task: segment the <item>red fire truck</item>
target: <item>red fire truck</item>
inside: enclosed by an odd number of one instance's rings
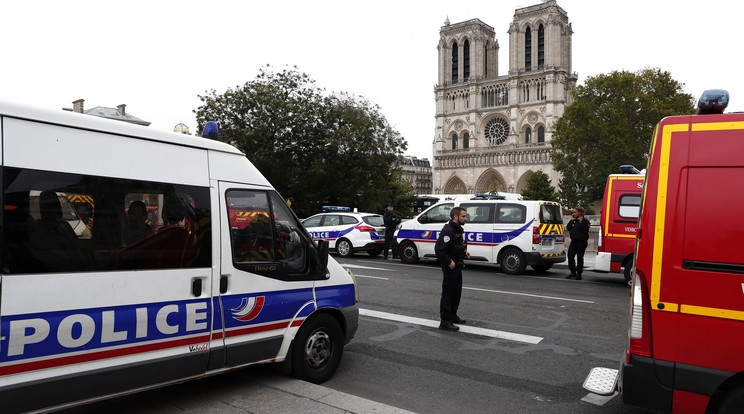
[[[644,178],[645,176],[632,166],[624,165],[619,168],[623,174],[613,174],[608,177],[605,190],[600,217],[600,227],[595,267],[595,271],[608,272],[623,272],[626,282],[630,282],[636,234],[636,228],[639,214]]]
[[[618,388],[625,403],[673,413],[744,413],[744,257],[741,240],[744,234],[744,220],[739,219],[738,210],[744,203],[744,155],[744,113],[722,114],[729,98],[727,91],[713,90],[702,94],[697,115],[667,117],[656,126],[649,156],[635,254],[627,351],[619,370],[594,368],[583,385],[587,390],[610,395]]]

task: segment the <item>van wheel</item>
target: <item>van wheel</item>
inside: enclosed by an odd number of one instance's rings
[[[630,283],[632,276],[632,270],[633,256],[632,254],[628,256],[627,256],[624,261],[623,260],[622,266],[624,269],[623,274],[624,272],[624,278],[626,283]]]
[[[553,264],[554,263],[548,263],[544,264],[536,265],[531,265],[531,266],[535,271],[540,272],[544,272],[552,268]]]
[[[350,241],[342,238],[343,239],[338,240],[336,244],[336,250],[339,255],[344,258],[352,257],[353,253],[353,247]]]
[[[419,259],[417,249],[414,243],[410,241],[406,241],[400,245],[399,256],[402,262],[408,264],[415,264]]]
[[[367,250],[368,255],[372,257],[375,257],[380,255],[382,251],[381,249],[369,249],[371,250]]]
[[[333,375],[340,363],[343,351],[343,338],[341,329],[337,321],[331,316],[327,314],[320,314],[305,321],[300,328],[294,340],[292,348],[292,375],[299,379],[318,384],[326,381]]]
[[[504,273],[512,275],[522,274],[526,268],[526,261],[524,255],[521,251],[517,249],[512,248],[508,249],[501,254],[499,262],[501,269]]]

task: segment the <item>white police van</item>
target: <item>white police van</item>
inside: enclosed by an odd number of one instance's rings
[[[455,200],[436,204],[409,221],[404,222],[396,233],[396,237],[399,247],[399,256],[404,263],[415,263],[421,258],[435,258],[434,247],[440,231],[446,222],[450,220],[450,212],[455,206],[465,208],[468,216],[464,229],[471,260],[498,263],[503,271],[508,274],[522,274],[528,265],[538,271],[548,270],[553,264],[565,261],[566,255],[564,248],[565,240],[561,206],[557,202],[487,199],[489,197],[474,197],[470,200]]]
[[[357,286],[353,276],[328,256],[328,242],[314,243],[280,195],[249,161],[234,147],[214,140],[173,133],[67,112],[48,112],[0,103],[0,134],[2,191],[0,281],[0,410],[4,413],[54,409],[222,372],[257,363],[280,362],[297,377],[317,383],[329,379],[339,364],[345,342],[349,342],[358,328]],[[75,232],[63,214],[60,198],[74,195],[86,200],[86,238]]]

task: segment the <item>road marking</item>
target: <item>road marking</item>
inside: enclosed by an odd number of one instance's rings
[[[592,393],[590,393],[583,397],[581,400],[595,405],[602,406],[619,394],[617,391],[611,395],[607,396],[602,396]]]
[[[378,270],[391,270],[386,268],[371,267],[359,265],[347,264],[341,264],[342,267],[357,268],[361,269]]]
[[[537,344],[541,342],[543,338],[541,337],[520,334],[475,327],[464,325],[460,325],[460,332],[520,342],[532,344]],[[359,315],[400,322],[409,323],[429,327],[438,328],[440,322],[438,321],[419,318],[396,314],[359,308]]]
[[[522,293],[494,290],[478,288],[466,287],[462,287],[464,289],[487,292],[493,293],[497,293],[513,295],[526,296],[540,298],[545,299],[549,299],[567,301],[578,302],[583,303],[594,304],[595,302],[593,301],[556,297],[539,295]]]
[[[355,277],[368,278],[384,280],[389,280],[389,278],[373,276],[364,275],[354,274]]]

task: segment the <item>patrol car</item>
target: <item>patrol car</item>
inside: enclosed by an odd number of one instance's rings
[[[303,224],[315,241],[324,240],[328,241],[331,249],[336,251],[342,257],[350,257],[356,252],[365,251],[371,256],[378,256],[384,248],[385,230],[383,218],[380,214],[351,212],[350,207],[330,206],[324,206],[323,209],[326,213],[317,214],[304,220]]]
[[[413,219],[402,224],[396,235],[401,260],[406,263],[415,263],[421,258],[435,258],[434,245],[443,226],[450,219],[449,212],[456,206],[464,208],[469,215],[464,228],[471,260],[498,263],[502,271],[508,274],[522,274],[529,264],[535,271],[545,271],[551,268],[553,264],[565,261],[566,255],[564,249],[565,240],[561,205],[555,202],[546,201],[497,200],[474,197],[470,200],[456,200],[436,204]]]
[[[0,102],[0,140],[2,184],[0,218],[0,412],[5,413],[62,409],[72,405],[225,372],[257,363],[278,363],[298,378],[317,383],[329,379],[340,363],[344,346],[355,334],[358,324],[358,292],[354,277],[329,256],[327,241],[314,242],[282,197],[239,150],[222,142],[61,111],[43,111]],[[70,194],[87,196],[89,235],[77,234],[64,212]],[[131,233],[127,210],[135,202],[154,207],[151,222]],[[236,220],[251,211],[250,220]],[[89,155],[80,158],[81,148]]]

